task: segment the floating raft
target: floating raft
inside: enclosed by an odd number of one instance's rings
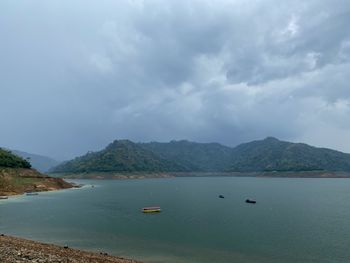
[[[28,196],[32,196],[37,195],[39,194],[36,192],[26,192],[27,197]]]
[[[157,206],[155,207],[146,207],[142,208],[142,212],[145,213],[154,213],[161,212],[161,208]]]

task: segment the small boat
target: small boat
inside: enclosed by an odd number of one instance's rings
[[[8,199],[8,196],[0,196],[0,200],[4,199]]]
[[[145,213],[152,213],[161,212],[161,208],[157,206],[158,207],[146,207],[142,208],[142,212]]]
[[[36,192],[27,192],[26,194],[27,196],[31,196],[38,195],[38,193]]]
[[[222,195],[219,195],[219,198],[226,198]]]
[[[78,185],[72,184],[72,187],[75,188],[80,188],[80,186]]]
[[[246,201],[244,202],[254,204],[257,202],[254,200],[246,199]]]

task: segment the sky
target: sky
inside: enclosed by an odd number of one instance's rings
[[[0,146],[50,156],[62,161],[103,147],[116,139],[128,139],[139,142],[176,140],[183,139],[200,142],[218,142],[229,146],[270,136],[289,141],[298,142],[350,152],[350,5],[348,0],[284,0],[143,0],[49,0],[0,0]]]

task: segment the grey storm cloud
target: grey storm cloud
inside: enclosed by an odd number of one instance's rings
[[[304,1],[240,0],[230,1],[168,0],[82,1],[42,1],[36,0],[20,1],[2,0],[0,4],[0,110],[1,117],[0,146],[48,155],[61,159],[66,159],[90,150],[100,149],[114,139],[127,138],[137,141],[184,139],[204,142],[215,141],[228,145],[235,145],[241,142],[271,136],[293,141],[300,141],[350,152],[350,91],[349,86],[350,60],[350,5],[346,0]]]

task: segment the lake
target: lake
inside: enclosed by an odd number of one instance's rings
[[[97,251],[104,251],[116,255],[141,260],[145,262],[202,262],[278,263],[311,262],[350,262],[350,179],[261,178],[219,177],[203,177],[199,178],[178,178],[135,180],[82,180],[74,182],[87,184],[84,188],[42,193],[37,196],[22,196],[0,201],[0,232],[7,234],[60,245],[67,244],[71,247]],[[139,211],[143,206],[159,206],[163,212],[155,214],[144,214]],[[247,198],[258,200],[256,205],[244,203]],[[220,194],[225,195],[224,199],[217,198]]]

